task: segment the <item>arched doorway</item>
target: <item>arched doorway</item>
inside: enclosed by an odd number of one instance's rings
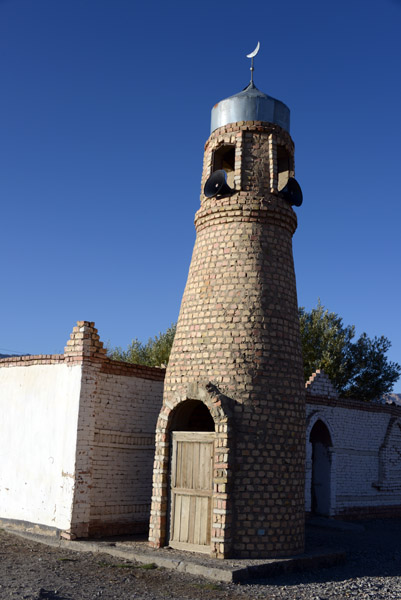
[[[187,400],[179,405],[174,412],[171,423],[170,499],[169,545],[174,548],[206,553],[210,553],[211,535],[213,479],[215,427],[213,418],[203,402],[194,400]]]
[[[309,440],[312,445],[312,471],[311,494],[311,503],[312,513],[319,515],[326,516],[330,516],[331,498],[331,462],[330,449],[332,445],[331,437],[327,426],[319,419],[313,427],[311,431]]]

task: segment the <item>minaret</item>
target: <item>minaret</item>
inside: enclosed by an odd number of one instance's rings
[[[173,547],[208,553],[217,557],[275,557],[303,552],[304,546],[304,482],[305,402],[296,287],[292,250],[292,237],[298,224],[292,205],[302,202],[301,192],[294,179],[294,145],[289,133],[289,108],[258,90],[252,81],[243,91],[216,104],[212,111],[212,132],[205,146],[200,210],[195,214],[196,240],[165,381],[163,406],[157,424],[153,490],[149,542],[155,547],[169,544]],[[224,186],[216,172],[222,170],[228,175]]]

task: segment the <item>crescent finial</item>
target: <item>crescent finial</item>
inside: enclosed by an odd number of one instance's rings
[[[253,67],[254,57],[258,54],[260,47],[260,42],[258,41],[257,45],[253,52],[250,52],[252,53],[245,55],[248,56],[246,57],[251,59],[251,65],[250,69],[251,73],[251,84],[253,87],[253,77],[254,65]]]
[[[255,57],[258,53],[260,48],[260,42],[258,41],[257,45],[253,52],[250,52],[252,53],[246,55],[247,58],[251,58]]]

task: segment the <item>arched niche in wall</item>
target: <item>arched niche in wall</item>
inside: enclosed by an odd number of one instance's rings
[[[207,407],[204,403],[198,400],[187,400],[177,405],[171,419],[170,431],[189,431],[200,432],[198,431],[210,432],[215,431],[215,425],[214,420]]]
[[[227,183],[230,187],[234,188],[235,157],[235,145],[231,144],[224,144],[214,151],[213,155],[213,159],[212,172],[222,169],[227,173]]]
[[[331,504],[331,459],[329,450],[332,446],[332,442],[329,430],[325,424],[319,418],[312,428],[310,433],[309,440],[312,445],[312,471],[311,494],[311,504],[312,512],[319,515],[329,516]]]
[[[293,164],[292,158],[286,147],[278,144],[277,147],[277,165],[278,187],[279,191],[283,189],[287,183],[289,178],[293,171]]]

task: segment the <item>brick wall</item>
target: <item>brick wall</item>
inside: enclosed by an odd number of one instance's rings
[[[66,348],[66,355],[71,360],[82,360],[83,367],[77,442],[76,481],[72,525],[69,533],[73,537],[82,537],[146,531],[149,515],[155,424],[162,400],[162,390],[165,371],[161,369],[112,361],[108,358],[93,323],[80,321],[74,329]]]
[[[162,401],[164,369],[153,369],[121,365],[114,366],[109,363],[99,372],[95,405],[95,421],[92,466],[92,483],[90,499],[90,518],[89,531],[90,535],[113,533],[146,532],[148,527],[150,507],[152,472],[154,453],[155,426]]]

